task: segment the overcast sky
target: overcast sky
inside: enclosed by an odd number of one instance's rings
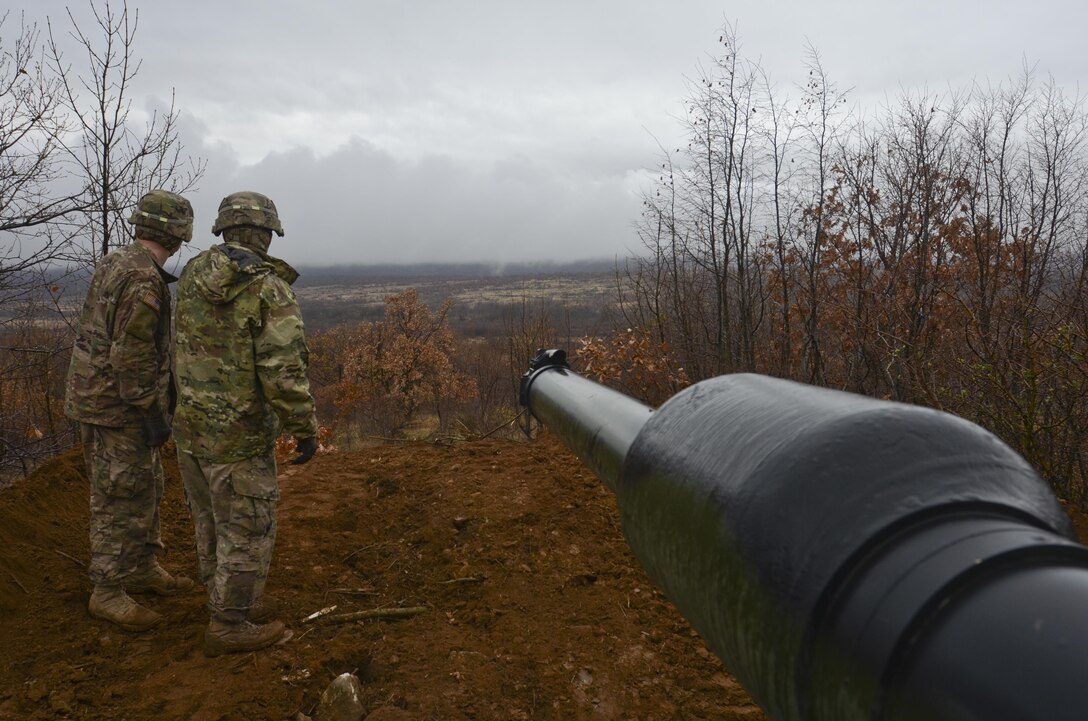
[[[570,260],[621,257],[638,250],[633,227],[659,144],[676,145],[686,80],[718,49],[719,30],[727,21],[736,25],[744,56],[758,61],[786,91],[803,77],[806,42],[816,47],[829,74],[858,104],[875,104],[905,88],[967,87],[973,80],[998,82],[1018,74],[1025,60],[1071,88],[1088,79],[1088,4],[1082,0],[911,0],[775,0],[732,2],[701,0],[307,0],[130,2],[140,12],[135,54],[144,62],[133,97],[138,110],[161,107],[175,91],[186,151],[207,161],[207,173],[192,198],[198,219],[192,247],[203,249],[217,241],[209,234],[220,198],[235,190],[257,190],[274,198],[287,234],[274,242],[272,252],[298,265],[482,261]],[[27,20],[63,20],[65,4],[81,19],[88,17],[87,2],[38,0],[26,5]]]

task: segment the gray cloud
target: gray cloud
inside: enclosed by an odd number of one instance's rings
[[[239,189],[262,190],[278,202],[289,234],[276,248],[295,263],[567,259],[621,255],[633,246],[641,169],[656,165],[658,142],[674,148],[685,83],[718,47],[718,30],[725,21],[736,22],[744,56],[759,61],[781,88],[790,89],[802,78],[805,42],[818,49],[829,75],[863,104],[874,104],[904,88],[928,87],[938,92],[979,80],[999,81],[1018,73],[1024,59],[1068,87],[1088,76],[1088,62],[1078,37],[1088,22],[1088,5],[1078,0],[1039,0],[1028,7],[1013,0],[978,2],[934,0],[892,4],[858,0],[785,0],[726,7],[716,0],[556,0],[547,3],[428,0],[370,0],[364,3],[280,0],[192,1],[182,5],[128,1],[141,15],[136,51],[144,63],[135,93],[162,99],[173,88],[183,115],[183,137],[190,151],[207,159],[208,172],[195,198],[199,227],[209,228],[221,195]],[[65,0],[39,0],[29,14],[63,19]],[[86,22],[87,7],[75,4],[72,11]],[[194,245],[211,243],[210,235],[199,236]]]
[[[429,155],[417,160],[402,161],[364,141],[358,139],[322,158],[305,149],[273,153],[257,164],[240,168],[230,179],[233,189],[261,190],[277,200],[288,234],[277,246],[284,257],[308,264],[342,262],[354,263],[491,260],[500,262],[624,254],[637,202],[616,183],[577,176],[564,177],[527,157],[505,158],[484,167],[466,164],[444,155]]]

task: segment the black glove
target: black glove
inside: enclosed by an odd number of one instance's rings
[[[296,439],[298,455],[291,462],[292,465],[298,465],[307,463],[314,455],[318,447],[316,436],[303,439]]]
[[[176,410],[178,396],[176,382],[174,373],[170,372],[168,379],[168,412],[172,417]]]
[[[142,422],[142,432],[144,437],[145,445],[151,448],[157,448],[161,446],[170,438],[171,432],[171,428],[164,415],[157,411],[153,411],[144,415]]]

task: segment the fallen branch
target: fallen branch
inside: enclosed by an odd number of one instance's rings
[[[521,410],[518,414],[511,419],[479,437],[480,440],[487,438],[499,430],[507,426],[512,424],[521,418],[526,413],[528,409],[526,408]]]
[[[72,561],[76,563],[85,568],[88,567],[86,563],[58,549],[53,549],[55,553]]]
[[[419,439],[403,438],[395,438],[368,434],[364,437],[372,440],[376,440],[388,443],[409,443],[418,442]]]
[[[444,584],[467,583],[478,583],[483,581],[483,578],[473,577],[463,577],[459,578],[455,578],[438,582]]]
[[[404,608],[373,609],[325,616],[322,621],[334,624],[346,623],[359,620],[378,619],[394,619],[414,617],[427,611],[427,607],[408,607]]]
[[[309,624],[323,617],[327,616],[336,610],[338,606],[337,605],[333,605],[321,609],[309,615],[302,620],[302,624]]]
[[[347,595],[372,595],[376,594],[376,591],[372,589],[362,589],[334,588],[328,591],[327,593],[331,593]]]
[[[9,571],[8,574],[11,578],[12,581],[22,589],[25,594],[30,595],[30,592],[26,588],[13,573]]]

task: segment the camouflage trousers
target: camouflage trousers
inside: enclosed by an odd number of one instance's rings
[[[276,508],[279,495],[275,457],[272,453],[232,463],[215,463],[179,450],[178,458],[188,506],[194,522],[200,575],[208,591],[208,609],[213,619],[228,623],[244,621],[249,610],[262,593],[269,570],[276,533]]]
[[[148,448],[145,444],[142,431],[137,428],[114,428],[82,423],[80,427],[85,462],[90,480],[90,551],[89,578],[96,585],[110,585],[119,583],[155,554],[164,551],[160,530],[159,507],[163,493],[163,473],[158,449]]]

